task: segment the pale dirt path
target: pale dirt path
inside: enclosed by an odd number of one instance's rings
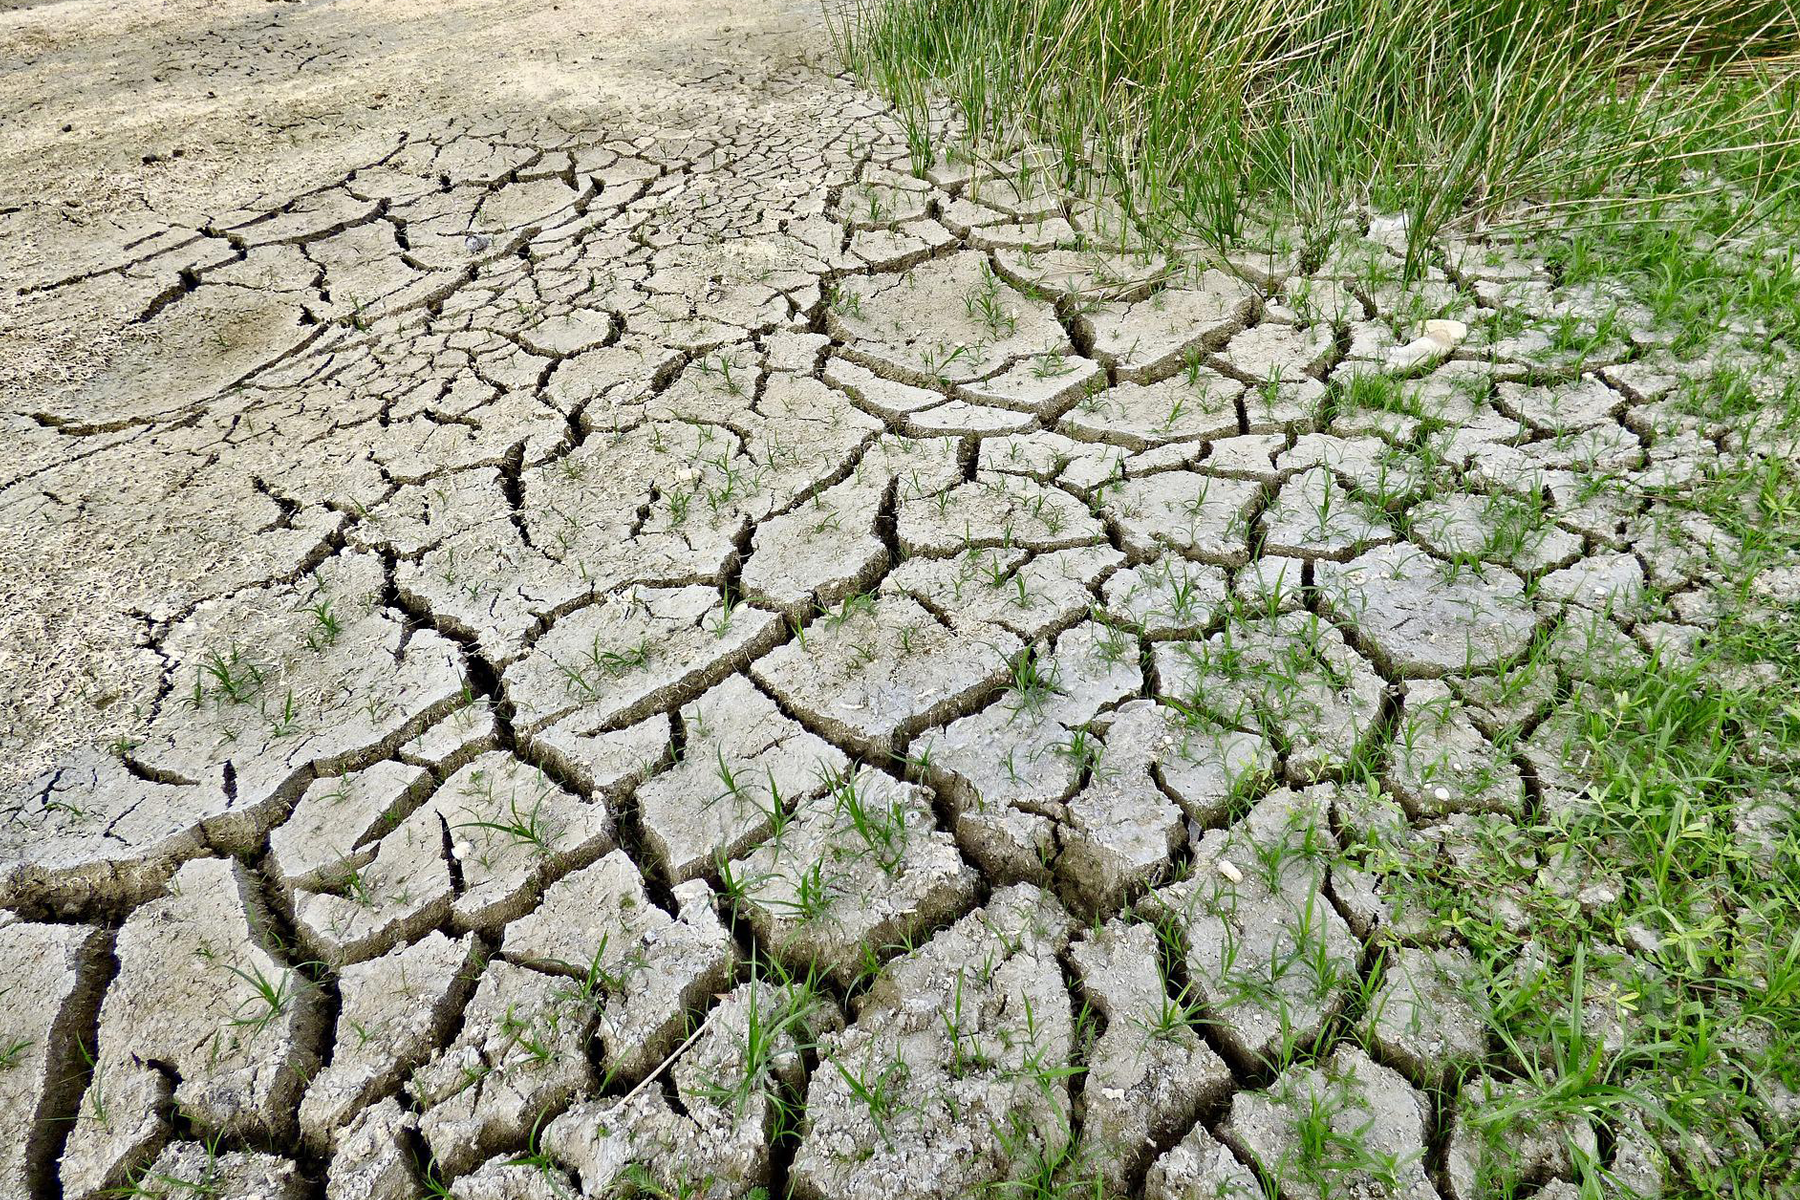
[[[526,142],[536,129],[616,123],[636,130],[684,124],[680,107],[694,94],[727,94],[742,81],[723,72],[817,62],[831,53],[820,7],[804,0],[650,0],[629,4],[591,0],[210,0],[206,3],[55,0],[0,7],[0,239],[0,423],[0,488],[14,482],[34,459],[28,444],[48,417],[101,426],[173,407],[169,394],[199,394],[260,359],[255,337],[239,359],[168,340],[212,337],[187,322],[140,325],[146,294],[108,277],[40,291],[139,258],[212,223],[279,205],[379,158],[422,123],[477,116]],[[115,573],[94,569],[80,522],[53,536],[32,520],[7,517],[0,553],[0,785],[30,777],[69,749],[117,735],[154,682],[155,667],[136,646],[142,637],[118,620]],[[147,529],[150,555],[189,555],[180,544]]]
[[[105,320],[71,329],[69,314],[16,303],[16,290],[111,266],[123,246],[173,225],[198,224],[267,197],[285,198],[374,157],[420,118],[505,113],[546,118],[616,112],[652,116],[670,76],[697,78],[724,64],[818,60],[830,50],[818,6],[799,0],[653,0],[632,4],[574,0],[310,0],[210,0],[206,4],[54,0],[0,8],[0,150],[0,278],[7,282],[0,310],[0,383],[95,370],[113,330]]]

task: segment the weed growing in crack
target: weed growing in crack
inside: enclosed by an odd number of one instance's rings
[[[558,833],[550,818],[543,810],[547,783],[539,777],[539,793],[525,806],[516,792],[508,796],[503,814],[486,820],[479,818],[455,823],[452,828],[471,828],[503,836],[508,844],[528,848],[538,855],[547,857],[552,854]],[[495,811],[498,806],[492,776],[485,772],[478,772],[468,781],[463,794],[472,802],[468,812]]]
[[[821,612],[817,624],[829,631],[837,630],[858,617],[874,618],[876,610],[876,596],[869,591],[848,596],[833,608]]]
[[[1032,376],[1037,379],[1044,380],[1055,378],[1071,373],[1075,368],[1061,350],[1049,350],[1032,357],[1030,369]]]
[[[286,1014],[294,998],[291,969],[280,970],[273,978],[265,973],[259,965],[253,964],[248,970],[228,963],[225,968],[228,973],[249,986],[253,994],[240,1005],[238,1010],[228,1021],[232,1027],[243,1029],[252,1035],[258,1034]]]
[[[313,618],[313,626],[305,635],[306,645],[314,651],[320,651],[335,644],[343,628],[341,619],[332,611],[332,602],[330,598],[324,598],[304,610]]]
[[[199,708],[210,698],[217,704],[246,705],[259,693],[265,682],[264,671],[235,645],[228,651],[209,650],[197,670],[192,696],[193,707]]]
[[[222,1136],[215,1132],[201,1143],[202,1161],[196,1178],[167,1172],[151,1172],[151,1164],[146,1164],[129,1173],[125,1183],[104,1193],[109,1196],[142,1197],[146,1200],[172,1200],[176,1197],[206,1198],[220,1195],[225,1185],[219,1161]]]
[[[908,1067],[896,1056],[886,1062],[878,1064],[864,1064],[860,1067],[848,1065],[839,1057],[831,1056],[826,1059],[849,1089],[852,1099],[864,1106],[877,1133],[891,1146],[892,1142],[888,1132],[888,1122],[903,1111],[899,1094],[899,1086],[908,1076]]]
[[[1054,659],[1045,655],[1033,645],[1021,651],[1010,660],[1007,687],[1008,702],[1015,714],[1026,713],[1035,716],[1040,714],[1052,698],[1063,691],[1058,682],[1059,667]]]
[[[606,646],[597,634],[580,660],[574,664],[557,664],[573,692],[589,696],[599,694],[598,680],[617,679],[648,665],[654,654],[653,642],[646,636],[634,644],[621,648]]]
[[[759,1092],[769,1097],[777,1106],[777,1123],[784,1129],[796,1129],[802,1113],[770,1083],[781,1060],[809,1052],[818,1044],[813,1025],[824,1002],[820,980],[814,971],[790,972],[777,964],[759,959],[752,965],[743,1033],[736,1057],[736,1069],[727,1075],[715,1076],[700,1089],[700,1095],[740,1114]]]
[[[300,710],[291,686],[286,692],[282,705],[272,719],[271,736],[278,739],[292,736],[298,732]]]
[[[1104,1179],[1098,1171],[1088,1172],[1081,1143],[1067,1114],[1057,1110],[1051,1115],[1060,1127],[1057,1137],[1049,1142],[1019,1111],[1010,1112],[1006,1126],[996,1128],[1002,1147],[1015,1165],[1015,1177],[993,1181],[982,1189],[980,1194],[1012,1200],[1082,1200],[1105,1195]]]
[[[989,264],[983,261],[978,282],[964,297],[964,304],[968,316],[977,321],[991,338],[1002,341],[1017,331],[1018,317],[1005,305],[1004,286]]]
[[[831,312],[844,317],[857,318],[862,317],[862,297],[860,293],[837,284],[832,284],[827,288],[826,303]]]
[[[853,773],[833,772],[826,781],[838,815],[849,822],[849,827],[863,845],[864,852],[872,856],[884,872],[891,875],[898,869],[906,848],[907,817],[905,807],[897,797],[884,806],[867,792]]]
[[[34,1043],[32,1039],[24,1038],[16,1038],[9,1041],[0,1042],[0,1072],[12,1070],[22,1062],[25,1053]],[[0,998],[13,989],[0,989]]]

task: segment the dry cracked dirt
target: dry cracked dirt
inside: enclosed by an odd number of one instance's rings
[[[1500,1178],[1566,1196],[1583,1147],[1642,1197],[1657,1194],[1662,1151],[1638,1128],[1506,1126],[1512,1083],[1467,983],[1472,963],[1387,876],[1394,862],[1439,859],[1473,882],[1462,904],[1519,923],[1520,856],[1573,896],[1581,880],[1521,832],[1534,815],[1581,803],[1562,733],[1601,667],[1685,645],[1706,622],[1714,531],[1658,501],[1701,475],[1725,437],[1669,402],[1685,371],[1652,324],[1498,241],[1445,242],[1424,281],[1400,283],[1400,225],[1368,218],[1323,256],[1268,235],[1262,251],[1143,255],[1116,210],[1048,194],[1027,160],[914,168],[904,130],[831,66],[813,10],[588,12],[583,4],[418,8],[256,3],[178,13],[51,4],[0,12],[0,41],[25,57],[5,118],[3,479],[6,697],[0,832],[0,1195],[482,1200],[579,1195],[954,1197],[1058,1174],[1150,1200],[1348,1195],[1476,1200]],[[1599,1037],[1641,963],[1628,945],[1590,975]],[[52,28],[74,10],[115,38],[113,59]]]

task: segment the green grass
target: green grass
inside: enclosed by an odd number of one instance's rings
[[[1800,159],[1800,91],[1795,84],[1800,20],[1791,0],[1316,0],[852,0],[835,26],[840,53],[850,67],[894,104],[918,171],[947,152],[1003,159],[1022,141],[1042,147],[1040,183],[1112,198],[1152,241],[1225,243],[1269,236],[1268,223],[1294,222],[1315,245],[1356,205],[1409,215],[1409,265],[1425,262],[1426,238],[1447,225],[1532,208],[1539,218],[1661,197],[1728,196],[1745,225],[1790,202]]]
[[[1666,1147],[1680,1147],[1665,1196],[1762,1198],[1780,1195],[1800,1159],[1800,1128],[1776,1118],[1764,1101],[1771,1089],[1800,1089],[1800,840],[1791,814],[1800,736],[1800,644],[1787,623],[1727,621],[1707,655],[1683,666],[1655,662],[1614,679],[1583,708],[1569,735],[1569,751],[1589,763],[1586,799],[1573,813],[1544,814],[1514,834],[1502,823],[1463,866],[1418,859],[1401,865],[1389,879],[1434,929],[1453,934],[1482,965],[1495,1043],[1524,1090],[1502,1122],[1547,1122],[1574,1114],[1614,1128],[1643,1128]],[[1620,880],[1618,898],[1596,906],[1574,904],[1539,873],[1560,862],[1583,884],[1610,874]],[[1787,807],[1770,846],[1753,851],[1738,831],[1741,810],[1759,797]],[[1495,919],[1476,897],[1503,891],[1517,896],[1528,918],[1522,933]],[[1634,930],[1650,932],[1659,946],[1625,955]],[[1776,668],[1774,687],[1765,673],[1753,687],[1741,671],[1754,664]],[[1612,1187],[1596,1166],[1581,1168],[1598,1196]],[[1530,955],[1539,967],[1519,969]]]
[[[1617,1129],[1642,1128],[1675,1154],[1664,1196],[1762,1198],[1790,1194],[1800,1163],[1800,1130],[1770,1100],[1800,1089],[1800,819],[1800,605],[1765,590],[1768,568],[1788,567],[1800,557],[1800,386],[1784,345],[1799,320],[1791,241],[1769,227],[1727,235],[1731,206],[1717,203],[1703,218],[1711,235],[1683,240],[1654,225],[1588,221],[1540,244],[1563,284],[1605,283],[1620,287],[1676,334],[1675,357],[1721,356],[1714,367],[1690,361],[1690,377],[1669,399],[1670,410],[1732,432],[1701,480],[1647,496],[1658,519],[1704,518],[1716,532],[1708,549],[1716,579],[1701,589],[1720,614],[1689,660],[1672,654],[1604,673],[1590,687],[1563,678],[1558,699],[1574,713],[1561,746],[1585,785],[1578,801],[1538,805],[1527,823],[1492,825],[1494,837],[1459,866],[1435,858],[1402,864],[1392,882],[1430,926],[1468,947],[1483,968],[1495,1043],[1524,1088],[1511,1116],[1545,1121],[1576,1113]],[[1582,885],[1607,876],[1617,879],[1618,897],[1596,905],[1574,903],[1541,873],[1560,864]],[[1508,892],[1524,907],[1523,933],[1493,918],[1479,898]],[[1582,1165],[1586,1196],[1615,1194],[1598,1165]],[[1616,1023],[1611,1045],[1578,1018],[1583,1011]],[[1517,969],[1525,952],[1541,956],[1537,970]],[[1648,931],[1656,947],[1623,953]],[[1747,819],[1761,810],[1764,834]]]

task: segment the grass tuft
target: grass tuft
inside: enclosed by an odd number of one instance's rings
[[[1638,212],[1646,200],[1729,195],[1747,224],[1792,201],[1800,157],[1800,11],[1788,0],[1144,0],[852,0],[833,25],[840,53],[853,70],[894,104],[918,171],[934,162],[951,127],[967,157],[1005,159],[1023,141],[1043,148],[1030,165],[1042,182],[1115,203],[1138,236],[1160,244],[1229,244],[1270,235],[1269,221],[1297,220],[1312,238],[1326,237],[1357,207],[1406,215],[1407,263],[1416,274],[1432,234],[1452,224],[1496,217],[1554,219],[1599,208]]]

